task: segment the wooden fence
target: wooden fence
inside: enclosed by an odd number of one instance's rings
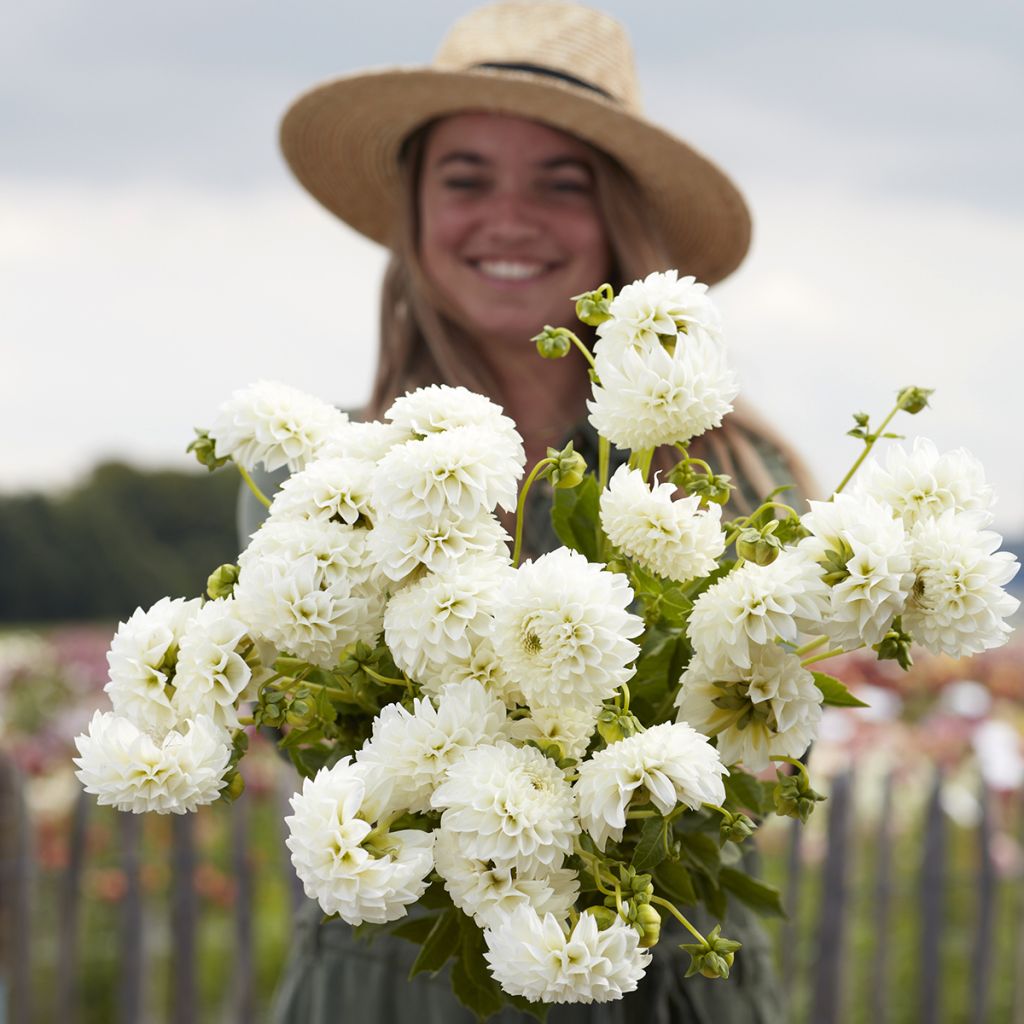
[[[908,866],[906,833],[897,829],[898,783],[890,776],[884,783],[879,813],[866,843],[854,813],[854,776],[851,771],[833,778],[829,799],[817,813],[827,824],[820,857],[808,857],[806,831],[797,823],[785,822],[785,841],[769,857],[786,894],[789,916],[778,931],[780,973],[793,1024],[838,1024],[861,1019],[875,1024],[1024,1023],[1024,891],[1018,879],[1001,880],[994,866],[991,796],[982,791],[980,823],[968,834],[970,870],[953,869],[950,820],[942,808],[942,773],[936,768],[920,830],[915,831],[913,864]],[[197,971],[197,931],[202,913],[194,884],[198,861],[195,816],[173,817],[170,830],[168,906],[172,983],[164,1015],[154,1016],[147,998],[146,916],[154,911],[142,895],[143,818],[118,815],[120,866],[125,884],[118,903],[119,947],[115,1006],[117,1024],[197,1024],[200,1020],[245,1024],[266,1019],[267,1008],[255,1004],[254,918],[259,886],[250,855],[251,798],[247,794],[227,810],[231,875],[234,885],[232,954],[218,1007],[201,1007]],[[0,960],[3,966],[0,1024],[35,1024],[40,1021],[80,1024],[82,1013],[83,878],[87,867],[87,826],[97,807],[84,793],[74,803],[60,888],[54,977],[41,979],[31,962],[35,868],[19,779],[11,764],[0,754]],[[287,876],[287,914],[305,898],[286,858],[282,835],[279,858],[272,869]],[[970,934],[950,948],[952,904],[962,905],[967,896],[968,909],[958,911]],[[853,950],[856,930],[871,935],[867,950]],[[959,992],[946,983],[954,975],[960,978]],[[283,817],[286,793],[282,790],[278,797]],[[856,863],[857,851],[871,863]],[[908,893],[907,877],[917,880]]]

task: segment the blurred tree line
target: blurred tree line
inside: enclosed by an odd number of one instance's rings
[[[61,620],[123,619],[137,607],[150,605],[163,596],[199,596],[204,590],[208,574],[219,564],[236,560],[235,505],[240,484],[236,473],[145,471],[120,463],[99,465],[85,481],[66,493],[0,495],[0,622],[28,623]]]

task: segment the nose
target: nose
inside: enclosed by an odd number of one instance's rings
[[[497,193],[492,197],[485,222],[485,233],[490,240],[507,244],[520,243],[536,239],[542,232],[542,223],[535,208],[528,197],[514,191],[509,190]]]

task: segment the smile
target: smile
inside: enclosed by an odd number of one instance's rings
[[[470,263],[479,272],[489,278],[501,281],[525,281],[534,279],[541,276],[550,269],[551,265],[540,262],[516,260],[477,260]]]

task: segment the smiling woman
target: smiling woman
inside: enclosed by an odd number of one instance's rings
[[[453,27],[430,68],[362,73],[319,85],[296,101],[282,122],[282,150],[301,183],[334,214],[392,250],[382,294],[380,351],[374,390],[365,414],[378,418],[405,390],[436,383],[464,385],[500,401],[523,437],[529,464],[570,437],[584,454],[596,449],[596,435],[585,419],[590,382],[578,356],[552,361],[538,358],[529,340],[547,325],[574,327],[587,345],[594,339],[576,322],[572,297],[609,281],[615,288],[670,265],[709,284],[726,277],[743,259],[749,240],[749,217],[740,194],[720,170],[681,141],[642,118],[631,51],[622,28],[609,17],[570,3],[508,2],[472,12]],[[278,1000],[278,1021],[310,1024],[337,1019],[448,1024],[471,1018],[453,999],[447,978],[408,977],[414,949],[385,934],[365,948],[342,921],[322,922],[315,904],[305,919]],[[745,946],[728,983],[689,977],[677,940],[658,945],[644,986],[619,1003],[554,1007],[551,1024],[657,1019],[678,1024],[765,1024],[778,1019],[778,999],[764,936],[742,910],[732,910],[726,926]],[[795,479],[806,490],[799,465],[765,428],[741,413],[697,444],[718,470],[733,475],[741,500]],[[556,544],[540,500],[527,507],[525,551],[536,556]],[[527,1019],[507,1007],[500,1021]]]

